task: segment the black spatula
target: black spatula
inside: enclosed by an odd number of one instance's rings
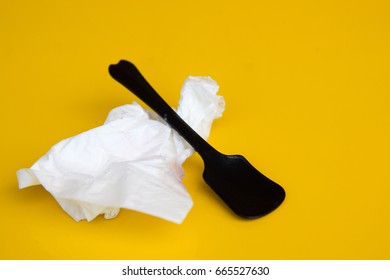
[[[149,84],[135,66],[131,63],[122,59],[118,64],[109,66],[109,72],[113,78],[131,91],[148,105],[158,114],[190,144],[200,155],[204,162],[204,170],[203,177],[206,182],[231,209],[238,215],[245,218],[256,218],[267,214],[277,208],[283,201],[285,197],[285,191],[281,186],[269,179],[257,170],[241,155],[225,155],[220,153],[211,146],[202,138],[185,122],[176,113],[158,94]]]

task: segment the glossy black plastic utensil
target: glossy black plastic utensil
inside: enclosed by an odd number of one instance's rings
[[[109,66],[109,72],[113,78],[131,91],[148,105],[158,114],[190,144],[200,155],[204,162],[204,170],[203,177],[206,182],[225,203],[238,215],[245,218],[257,218],[269,213],[278,207],[283,201],[285,197],[285,191],[281,186],[269,179],[257,170],[241,155],[225,155],[220,153],[211,146],[201,137],[183,120],[175,112],[158,94],[149,84],[135,66],[131,63],[122,59],[118,64]]]

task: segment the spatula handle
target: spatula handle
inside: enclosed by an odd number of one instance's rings
[[[159,115],[189,143],[202,157],[211,152],[216,150],[211,146],[199,135],[183,120],[179,116],[159,95],[146,80],[135,66],[134,64],[125,60],[122,60],[117,64],[109,66],[109,73],[113,78],[132,92],[143,101]]]

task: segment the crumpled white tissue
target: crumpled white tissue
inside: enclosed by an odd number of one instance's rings
[[[41,184],[58,202],[63,209],[76,221],[85,219],[90,221],[102,213],[105,218],[115,218],[121,207],[149,214],[179,224],[185,219],[193,204],[192,200],[181,180],[184,174],[181,164],[194,152],[187,142],[154,113],[135,103],[128,105],[123,105],[112,110],[103,125],[57,143],[30,168],[17,170],[19,189]],[[221,116],[225,106],[223,97],[216,95],[219,87],[216,82],[209,77],[190,77],[183,84],[177,112],[187,123],[205,139],[209,136],[211,125],[214,119]]]

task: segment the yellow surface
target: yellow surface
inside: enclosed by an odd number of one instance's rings
[[[390,259],[390,60],[390,9],[387,1],[127,1],[19,1],[3,0],[0,5],[0,34],[1,158],[0,205],[1,209],[0,258],[5,259]],[[19,168],[29,167],[56,142],[101,124],[110,109],[137,99],[109,76],[107,66],[123,58],[133,61],[157,90],[172,106],[176,107],[182,82],[189,75],[210,75],[220,84],[220,94],[225,97],[227,106],[223,118],[215,121],[209,142],[223,152],[243,154],[262,172],[285,187],[288,198],[279,209],[264,218],[248,221],[237,218],[228,210],[202,181],[203,163],[197,154],[185,163],[184,182],[193,198],[194,206],[184,223],[179,225],[124,209],[116,219],[106,220],[101,217],[91,222],[74,222],[41,186],[18,191],[15,173]]]

